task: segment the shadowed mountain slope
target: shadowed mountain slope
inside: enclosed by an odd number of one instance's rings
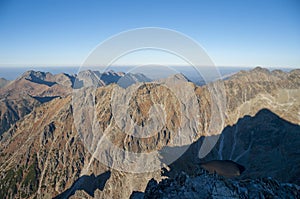
[[[203,141],[203,136],[196,142],[192,144],[182,157],[169,166],[171,171],[165,172],[165,175],[174,177],[178,173],[184,171],[189,174],[192,175],[195,170],[201,167],[201,163],[213,160],[232,160],[244,166],[245,170],[240,177],[241,179],[253,178],[251,179],[271,177],[279,181],[300,184],[299,178],[300,174],[299,164],[300,160],[300,126],[291,123],[281,118],[267,109],[262,109],[254,117],[246,116],[238,120],[238,122],[232,126],[229,126],[224,129],[217,143],[209,154],[203,159],[198,159],[198,153]]]
[[[73,195],[74,195],[76,191],[80,190],[84,190],[89,196],[94,197],[94,192],[98,189],[102,191],[103,191],[106,182],[110,177],[111,173],[112,172],[108,171],[104,173],[97,176],[96,176],[93,174],[89,176],[86,175],[79,177],[79,179],[75,181],[73,185],[69,189],[55,197],[54,199],[63,199],[68,198]]]

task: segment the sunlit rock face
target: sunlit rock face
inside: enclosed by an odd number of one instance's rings
[[[56,98],[61,97],[65,97],[71,93],[73,84],[74,76],[66,74],[60,74],[54,75],[50,73],[41,72],[37,71],[27,71],[21,76],[6,86],[0,89],[0,135],[6,131],[15,124],[18,120],[22,119],[25,115],[29,114],[35,107],[37,107],[43,103],[48,102]]]

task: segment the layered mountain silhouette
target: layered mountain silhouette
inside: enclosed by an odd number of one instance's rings
[[[115,83],[124,88],[126,88],[133,84],[137,83],[138,82],[148,82],[153,81],[141,73],[134,74],[132,73],[128,73],[109,71],[101,73],[98,71],[87,70],[85,71],[80,71],[76,77],[74,84],[74,89],[79,89],[83,87],[87,87],[92,86],[96,87],[105,86],[110,84]]]
[[[271,177],[283,182],[298,183],[299,142],[300,70],[294,70],[287,73],[280,71],[271,71],[261,68],[257,68],[250,71],[242,71],[224,80],[208,84],[200,87],[186,80],[180,74],[159,82],[150,82],[142,75],[130,75],[124,84],[118,84],[126,75],[110,72],[102,74],[92,71],[84,71],[76,76],[64,74],[52,75],[48,73],[29,71],[21,77],[0,89],[1,101],[1,115],[2,133],[0,143],[0,198],[51,198],[60,196],[93,198],[129,198],[133,191],[144,192],[150,179],[162,180],[169,170],[169,177],[175,176],[182,171],[193,171],[200,162],[212,160],[233,160],[247,168],[240,177],[247,179],[265,177]],[[105,138],[109,140],[114,146],[126,152],[145,153],[161,151],[166,147],[173,148],[189,147],[188,151],[183,151],[182,161],[179,160],[170,165],[164,165],[166,174],[162,174],[162,169],[152,170],[144,169],[145,173],[134,173],[117,170],[125,163],[131,164],[111,150],[105,150],[101,160],[97,153],[98,143]],[[203,157],[199,158],[199,150],[205,139],[211,137],[217,137],[215,146]],[[142,138],[134,136],[153,123],[162,128],[147,128],[153,133]],[[98,131],[89,131],[89,126],[75,126],[81,121],[84,125],[88,120]],[[138,126],[133,126],[133,133],[129,134],[126,129],[132,119]],[[106,172],[110,172],[109,177],[98,183],[97,178]],[[143,165],[151,165],[152,159],[144,158]],[[188,134],[181,138],[178,129]],[[127,110],[122,110],[122,103],[129,105]],[[77,100],[72,95],[73,87],[76,91]],[[89,182],[90,186],[83,186],[80,182]],[[160,104],[165,112],[161,111],[155,104]],[[94,98],[86,94],[93,90]],[[166,163],[172,158],[166,154]],[[109,166],[103,163],[104,159],[108,161]],[[80,106],[88,109],[80,111]],[[134,169],[134,167],[126,167],[123,169]],[[96,99],[92,103],[88,99]],[[91,104],[95,108],[90,111]],[[93,118],[89,117],[94,112]],[[110,74],[113,78],[109,79]]]
[[[0,104],[0,135],[7,130],[17,121],[32,111],[34,107],[36,107],[43,103],[48,102],[56,98],[65,97],[71,94],[73,89],[79,88],[83,87],[83,81],[86,87],[88,85],[92,85],[98,87],[105,86],[113,83],[117,83],[123,87],[127,87],[138,82],[149,82],[151,80],[142,74],[130,74],[132,73],[125,74],[121,72],[117,73],[112,71],[101,73],[98,71],[93,71],[89,70],[85,71],[81,71],[78,75],[71,75],[64,73],[54,75],[48,72],[43,72],[30,70],[26,72],[20,77],[7,85],[10,82],[2,78],[0,84],[0,95],[1,99]]]

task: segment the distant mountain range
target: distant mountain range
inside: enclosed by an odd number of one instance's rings
[[[126,74],[122,72],[118,72],[110,71],[102,73],[98,72],[100,71],[93,71],[89,70],[85,71],[80,71],[76,77],[75,76],[74,87],[76,89],[84,87],[93,86],[97,87],[104,86],[114,83],[115,83],[124,88],[126,88],[133,84],[137,83],[138,82],[148,82],[152,81],[151,79],[142,74],[137,73],[139,74],[128,73]]]
[[[188,181],[181,181],[183,171],[190,176],[197,176],[202,161],[230,159],[242,165],[247,169],[240,177],[226,184],[226,180],[214,181],[222,184],[222,189],[234,190],[233,184],[241,188],[253,189],[265,194],[260,188],[270,183],[290,183],[299,184],[300,140],[300,69],[287,72],[278,70],[272,71],[259,67],[249,71],[242,71],[224,79],[201,86],[195,84],[182,74],[176,74],[167,78],[154,81],[142,74],[127,74],[110,71],[103,73],[91,70],[83,71],[75,75],[46,73],[35,71],[29,71],[0,89],[0,166],[0,198],[129,198],[133,192],[144,192],[156,194],[161,193],[158,189],[171,186],[164,180],[161,185],[147,183],[152,179],[159,181],[165,178],[173,179],[178,189]],[[113,150],[106,150],[100,162],[97,158],[97,144],[104,139],[108,139],[116,146],[126,152],[143,153],[157,152],[160,158],[167,159],[180,147],[188,148],[179,159],[161,169],[148,171],[144,173],[131,173],[115,169],[124,165],[126,154],[120,157]],[[153,122],[162,128],[154,129],[153,136],[140,138],[125,132],[130,126],[126,126],[128,120],[133,120],[141,127],[146,127]],[[203,159],[198,157],[206,138],[220,136],[215,145]],[[79,107],[89,107],[90,89],[94,90],[95,100],[95,118],[89,118],[90,111],[80,112]],[[299,185],[275,185],[269,189],[274,190],[276,186],[281,187],[280,194],[288,192],[287,186],[293,187],[288,196],[295,198],[299,196]],[[95,126],[99,128],[98,132],[89,131],[89,126],[77,127],[77,122],[92,121]],[[159,110],[151,107],[158,103],[165,109],[165,117],[161,117]],[[151,165],[153,159],[147,157],[141,162],[145,165]],[[276,179],[267,182],[254,180],[268,177]],[[207,190],[201,183],[193,178],[199,189]],[[186,136],[175,139],[182,132],[189,132]],[[112,167],[102,164],[105,157]],[[210,179],[215,177],[202,175],[198,178]],[[119,103],[113,104],[113,99],[125,100]],[[128,107],[124,115],[123,104],[127,103]],[[222,100],[216,99],[215,94],[223,96]],[[133,126],[134,133],[142,128]],[[249,180],[245,186],[240,180]],[[222,113],[219,117],[215,116],[215,112]],[[75,90],[78,98],[73,99]],[[129,100],[127,96],[135,91]],[[239,191],[245,195],[250,192]],[[193,192],[190,188],[188,195]],[[190,117],[197,119],[190,121]],[[190,146],[183,143],[192,143]],[[134,165],[127,161],[128,165]],[[231,191],[235,195],[239,193]]]

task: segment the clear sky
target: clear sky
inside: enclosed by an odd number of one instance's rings
[[[300,67],[300,1],[296,0],[209,0],[205,1],[175,0],[122,1],[62,0],[0,0],[0,66],[26,66],[77,65],[81,64],[92,49],[98,44],[110,36],[129,29],[144,27],[159,27],[173,29],[188,35],[199,43],[218,66],[255,66],[259,65],[267,67]]]

